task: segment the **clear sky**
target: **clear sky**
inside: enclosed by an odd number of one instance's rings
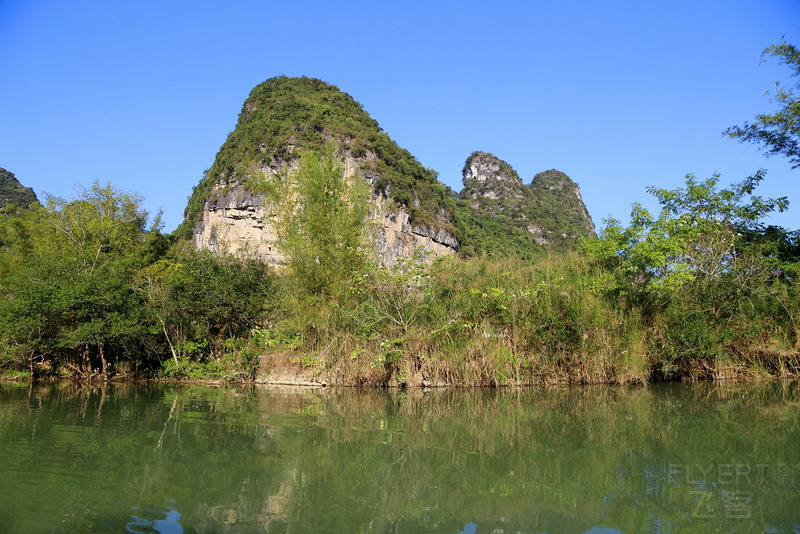
[[[167,232],[179,225],[188,197],[235,124],[243,103],[253,86],[276,75],[317,77],[352,95],[392,138],[456,191],[461,189],[461,167],[472,150],[488,151],[509,162],[528,183],[535,173],[556,167],[579,182],[585,202],[597,225],[610,215],[627,221],[632,201],[656,207],[644,187],[679,187],[688,171],[703,179],[718,171],[723,184],[741,180],[761,167],[769,171],[761,195],[789,197],[792,207],[769,221],[795,229],[800,227],[800,173],[779,157],[767,158],[752,145],[744,145],[720,135],[724,129],[775,109],[763,93],[778,81],[794,84],[787,68],[772,61],[759,65],[761,50],[783,38],[800,45],[800,0],[542,1],[403,1],[169,1],[0,0],[0,164],[42,197],[44,192],[70,198],[77,183],[88,185],[95,179],[143,194],[150,212],[163,208]]]

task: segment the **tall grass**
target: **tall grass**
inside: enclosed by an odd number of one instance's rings
[[[684,288],[659,305],[633,303],[598,290],[604,275],[587,259],[577,254],[530,261],[515,259],[439,259],[431,265],[405,264],[392,271],[376,269],[357,276],[338,297],[290,297],[271,326],[282,338],[303,340],[291,350],[279,343],[266,350],[286,353],[286,358],[315,368],[331,382],[348,385],[420,385],[491,386],[564,383],[641,383],[661,379],[694,379],[797,374],[799,365],[797,332],[793,325],[798,315],[797,289],[792,285],[778,280],[736,287],[727,280],[707,287]]]

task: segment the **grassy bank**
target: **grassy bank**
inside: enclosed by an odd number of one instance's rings
[[[493,386],[568,383],[643,383],[657,380],[785,377],[800,375],[800,348],[796,326],[800,308],[796,285],[784,279],[751,278],[737,287],[728,279],[682,287],[650,299],[608,292],[604,285],[608,273],[584,255],[577,253],[531,261],[509,258],[440,259],[430,265],[408,262],[393,270],[371,268],[347,281],[336,295],[300,294],[291,275],[276,276],[264,300],[265,306],[255,327],[217,343],[182,339],[177,359],[172,358],[162,336],[153,335],[150,344],[162,347],[150,366],[137,370],[127,361],[114,361],[114,375],[117,379],[144,377],[172,380],[315,382],[353,386]],[[51,359],[35,368],[40,377],[75,376],[68,360]],[[5,375],[22,378],[30,372],[6,360]],[[99,369],[83,378],[103,379]]]
[[[720,287],[683,287],[658,302],[633,302],[628,298],[603,291],[604,272],[584,257],[577,254],[529,262],[515,259],[439,260],[429,267],[415,266],[405,271],[375,271],[357,280],[339,300],[285,298],[277,307],[273,321],[250,340],[259,352],[271,355],[258,374],[292,374],[343,385],[420,386],[430,385],[487,386],[563,383],[631,383],[670,379],[714,379],[797,375],[800,370],[800,351],[794,322],[800,313],[795,286],[778,280],[763,288],[733,287],[720,280],[730,294],[726,300],[718,300]],[[714,309],[703,308],[705,298],[714,300]]]

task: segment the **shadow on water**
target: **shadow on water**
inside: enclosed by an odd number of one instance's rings
[[[526,532],[614,534],[640,532],[796,532],[800,526],[797,497],[800,486],[800,391],[795,381],[746,384],[661,384],[635,388],[597,387],[540,389],[379,391],[355,389],[306,390],[294,388],[214,388],[152,385],[99,387],[60,383],[31,386],[0,384],[0,487],[9,488],[0,499],[0,519],[10,532],[98,530],[141,532],[448,532],[453,533]],[[161,505],[131,508],[131,502]]]

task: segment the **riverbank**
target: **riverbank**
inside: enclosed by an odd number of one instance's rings
[[[343,359],[336,360],[329,369],[318,361],[300,357],[292,353],[276,353],[261,356],[259,368],[254,377],[248,379],[223,373],[215,374],[208,373],[202,378],[202,372],[196,369],[184,376],[167,378],[156,375],[112,375],[107,383],[118,384],[155,383],[185,385],[199,385],[217,387],[246,384],[319,388],[324,387],[416,389],[433,388],[488,388],[593,385],[644,385],[662,382],[751,382],[800,379],[800,366],[789,368],[785,366],[778,372],[769,373],[762,368],[729,365],[713,369],[705,368],[692,375],[643,380],[621,379],[613,376],[609,379],[592,381],[572,378],[564,373],[525,377],[515,380],[498,380],[495,375],[474,375],[471,381],[457,382],[447,378],[446,372],[452,372],[451,365],[437,366],[436,360],[408,375],[412,378],[401,381],[397,378],[407,376],[402,373],[391,375],[384,370],[380,370],[351,361],[344,364]],[[79,383],[97,384],[106,382],[100,372],[84,379],[77,379],[68,375],[51,374],[44,377],[37,377],[36,382],[45,382],[69,380]],[[30,382],[30,374],[17,372],[12,374],[0,374],[0,382]]]
[[[431,263],[409,263],[392,269],[372,267],[342,284],[335,292],[317,294],[299,291],[291,274],[264,274],[266,267],[248,261],[188,251],[184,259],[200,274],[178,301],[160,295],[161,308],[143,307],[152,314],[126,326],[129,335],[73,346],[73,330],[53,331],[46,344],[37,337],[25,351],[7,333],[0,360],[0,374],[78,379],[152,379],[202,381],[237,381],[381,387],[465,387],[564,384],[638,384],[674,380],[756,379],[800,376],[800,291],[795,263],[778,272],[766,262],[668,287],[638,284],[623,287],[609,278],[609,269],[588,257],[577,253],[528,261],[516,258],[443,258]],[[183,264],[172,266],[177,291],[186,291],[189,268]],[[251,292],[252,280],[265,281],[261,295]],[[242,275],[232,287],[209,285]],[[22,324],[12,323],[22,333]]]

